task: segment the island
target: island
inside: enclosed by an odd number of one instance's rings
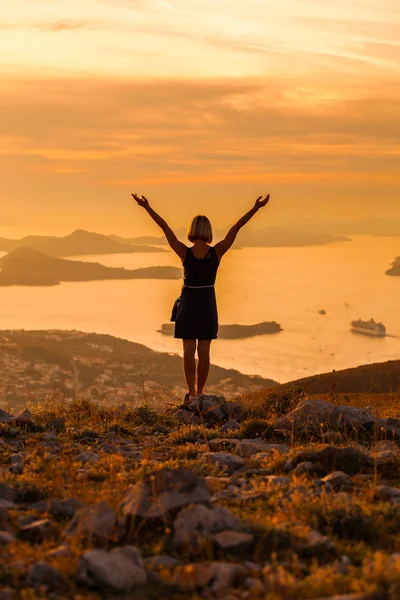
[[[281,325],[273,321],[271,322],[263,322],[252,325],[240,325],[236,324],[228,325],[219,325],[218,337],[221,339],[243,339],[261,335],[274,334],[282,331]],[[162,325],[160,330],[158,330],[162,335],[173,336],[174,332],[174,323],[167,323]]]
[[[166,402],[179,403],[184,398],[185,384],[182,368],[182,358],[177,354],[155,351],[141,344],[107,335],[74,331],[52,330],[1,330],[0,335],[0,406],[25,406],[27,397],[33,400],[43,400],[60,396],[60,400],[79,398],[113,403],[155,401],[159,407]],[[243,374],[236,370],[211,365],[207,387],[208,393],[240,394],[258,391],[277,385],[275,381],[257,376]]]
[[[166,250],[156,246],[137,244],[133,245],[120,240],[114,239],[109,236],[78,229],[70,234],[63,237],[49,236],[36,236],[32,235],[19,239],[12,239],[0,238],[0,251],[9,252],[16,249],[25,247],[35,249],[50,255],[60,257],[87,255],[110,254],[148,252],[166,252]]]
[[[400,276],[400,257],[397,257],[393,263],[390,269],[386,271],[386,275],[393,276]]]
[[[131,270],[123,268],[108,267],[98,263],[64,259],[51,256],[37,250],[29,248],[19,248],[0,258],[0,286],[20,285],[39,286],[48,286],[57,285],[61,282],[85,282],[99,280],[157,279],[171,279],[176,280],[182,278],[182,269],[169,266],[150,267]]]

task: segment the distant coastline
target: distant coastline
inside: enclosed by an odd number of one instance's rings
[[[131,270],[123,268],[108,267],[98,263],[63,259],[54,257],[30,248],[19,248],[2,257],[0,261],[0,286],[22,285],[31,286],[50,286],[59,285],[62,281],[81,282],[109,280],[150,279],[170,279],[177,280],[182,278],[182,269],[170,266],[148,267]]]
[[[162,253],[167,252],[167,242],[163,236],[148,236],[126,237],[115,235],[108,235],[77,229],[70,234],[63,236],[53,236],[31,235],[18,239],[0,238],[0,252],[11,252],[19,248],[30,248],[57,257],[87,256],[94,255],[146,253]],[[246,247],[298,247],[319,246],[351,240],[345,236],[321,232],[312,232],[291,230],[278,227],[269,227],[262,230],[250,232],[242,232],[235,244],[235,248]],[[180,228],[176,230],[178,238],[187,243],[186,232],[185,228]],[[215,229],[214,236],[216,240],[222,239],[226,233],[226,229]]]

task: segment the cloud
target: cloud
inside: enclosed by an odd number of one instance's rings
[[[39,29],[43,31],[50,32],[61,32],[80,29],[86,29],[94,27],[96,22],[87,20],[60,20],[56,21],[37,23],[32,23],[31,27]]]
[[[149,176],[167,181],[171,172],[184,172],[189,177],[209,177],[223,181],[233,169],[237,178],[257,180],[264,173],[287,174],[312,173],[316,175],[341,173],[390,174],[395,173],[400,137],[400,107],[398,101],[400,86],[390,81],[378,89],[365,85],[355,86],[351,94],[334,96],[318,97],[318,88],[305,89],[302,81],[223,81],[145,81],[61,80],[22,82],[0,98],[0,108],[3,118],[0,128],[1,156],[25,161],[45,159],[58,172],[86,172],[88,177],[101,175],[108,181],[127,181],[133,168],[136,177],[144,180]]]

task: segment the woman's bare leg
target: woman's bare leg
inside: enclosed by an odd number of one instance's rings
[[[210,364],[210,350],[211,340],[198,340],[198,345],[197,349],[198,355],[197,378],[197,393],[198,395],[202,394],[208,376]]]
[[[196,395],[196,364],[195,360],[196,344],[196,340],[187,339],[183,339],[183,351],[184,349],[183,363],[185,379],[188,387],[189,395],[191,397]]]

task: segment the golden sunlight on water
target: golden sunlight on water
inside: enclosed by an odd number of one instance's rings
[[[281,334],[238,340],[217,340],[212,347],[212,362],[227,368],[235,368],[246,373],[256,373],[282,382],[317,373],[400,357],[400,337],[372,338],[350,333],[349,323],[353,318],[374,319],[384,322],[389,334],[400,336],[400,278],[386,276],[385,271],[400,252],[400,240],[396,238],[376,238],[360,236],[350,242],[338,243],[322,247],[294,248],[247,248],[232,251],[223,259],[218,277],[217,292],[220,322],[248,324],[271,320],[279,321],[284,330]],[[51,329],[76,329],[110,334],[144,344],[156,350],[181,353],[181,342],[157,333],[161,323],[168,322],[172,305],[180,290],[180,281],[133,280],[80,283],[66,283],[50,288],[13,287],[0,289],[0,328]],[[179,259],[171,253],[112,255],[82,258],[108,265],[135,268],[156,265],[179,265]],[[326,316],[318,315],[320,309],[326,310]]]

